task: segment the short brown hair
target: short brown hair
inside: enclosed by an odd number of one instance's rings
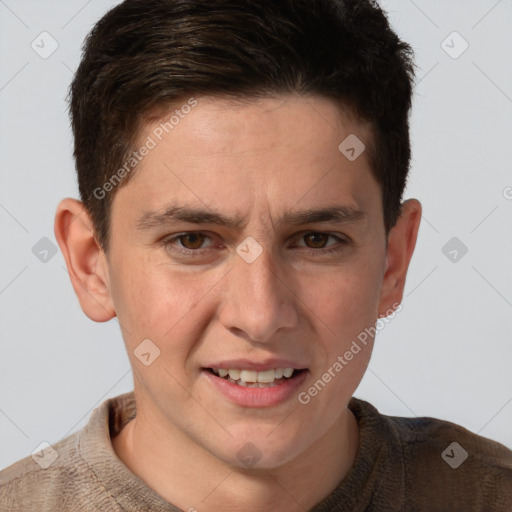
[[[97,238],[104,250],[108,250],[110,206],[115,192],[133,173],[126,176],[120,185],[99,199],[97,191],[118,171],[133,150],[140,129],[151,113],[165,111],[193,96],[216,95],[245,99],[295,92],[304,95],[321,95],[349,107],[372,127],[373,140],[367,149],[372,172],[382,189],[384,223],[387,234],[397,221],[410,163],[409,116],[414,74],[411,48],[396,36],[380,6],[373,0],[213,0],[125,0],[102,17],[86,38],[81,62],[70,87],[70,110],[74,140],[74,154],[81,198],[91,216]]]

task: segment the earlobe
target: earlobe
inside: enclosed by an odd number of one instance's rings
[[[65,259],[70,279],[83,311],[93,321],[102,322],[107,321],[115,316],[115,311],[111,297],[110,291],[108,269],[106,257],[94,235],[93,225],[89,215],[83,204],[75,199],[67,198],[60,202],[57,208],[54,227],[55,236]]]
[[[407,272],[415,247],[421,219],[422,208],[420,202],[415,199],[410,199],[402,203],[401,213],[395,225],[390,231],[388,241],[386,256],[386,261],[379,305],[379,316],[387,316],[394,308],[393,304],[400,304],[402,300],[406,279]]]

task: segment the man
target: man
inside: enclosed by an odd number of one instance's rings
[[[118,318],[134,374],[134,392],[108,401],[94,412],[86,428],[51,447],[59,456],[44,469],[28,457],[0,473],[0,510],[127,510],[196,511],[510,510],[512,506],[512,453],[503,446],[450,423],[428,418],[388,418],[364,401],[352,398],[370,360],[377,320],[394,314],[400,304],[421,218],[421,205],[415,198],[401,202],[410,162],[408,119],[411,103],[413,68],[410,48],[392,32],[382,10],[371,0],[278,0],[268,3],[242,0],[127,0],[104,15],[90,34],[71,89],[71,112],[81,201],[65,198],[58,207],[54,229],[83,311],[97,323]]]

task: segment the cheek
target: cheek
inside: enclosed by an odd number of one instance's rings
[[[317,355],[322,351],[313,372],[314,377],[303,391],[299,401],[306,406],[310,405],[315,411],[314,417],[323,419],[326,425],[334,422],[340,410],[332,404],[343,404],[348,402],[358,386],[366,370],[373,348],[373,333],[371,329],[376,323],[378,312],[379,284],[380,274],[377,265],[362,257],[360,264],[341,266],[333,270],[329,276],[309,282],[308,304],[315,315],[310,315],[315,321],[321,331],[322,344],[318,344]]]
[[[309,308],[314,312],[316,317],[324,323],[328,332],[338,340],[343,340],[343,344],[354,338],[366,328],[373,325],[377,319],[380,290],[381,276],[380,267],[367,258],[361,258],[359,262],[353,262],[334,267],[329,272],[322,275],[303,280],[302,284]]]
[[[187,337],[192,338],[193,333],[201,324],[201,319],[197,318],[197,311],[204,315],[204,294],[216,283],[213,277],[195,275],[190,273],[179,273],[167,265],[126,259],[119,262],[111,278],[112,292],[118,320],[124,328],[124,337],[128,347],[133,347],[147,337],[163,349],[173,344],[174,339],[176,345],[185,346]]]

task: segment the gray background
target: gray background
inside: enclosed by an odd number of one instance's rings
[[[512,447],[512,257],[512,63],[511,56],[512,2],[508,0],[383,0],[395,30],[415,48],[418,76],[411,125],[414,158],[406,197],[417,197],[425,208],[417,246],[408,275],[402,310],[379,334],[370,367],[355,396],[371,401],[382,413],[406,416],[432,416],[450,420]],[[52,220],[59,199],[77,195],[70,133],[65,98],[72,75],[78,64],[83,37],[114,2],[101,0],[45,1],[0,0],[0,224],[2,244],[0,275],[0,469],[29,454],[43,441],[55,442],[85,425],[91,410],[107,398],[133,389],[131,371],[116,319],[106,324],[95,324],[82,313],[71,286],[60,252],[43,262],[31,250],[45,236],[55,243]],[[58,49],[45,60],[30,47],[33,40],[40,46],[43,30],[58,42]],[[453,247],[442,248],[454,236],[469,249],[463,257],[459,246],[456,263],[450,260]],[[468,50],[458,57],[463,45],[455,30],[470,44]],[[43,50],[51,50],[51,40],[46,38]]]

